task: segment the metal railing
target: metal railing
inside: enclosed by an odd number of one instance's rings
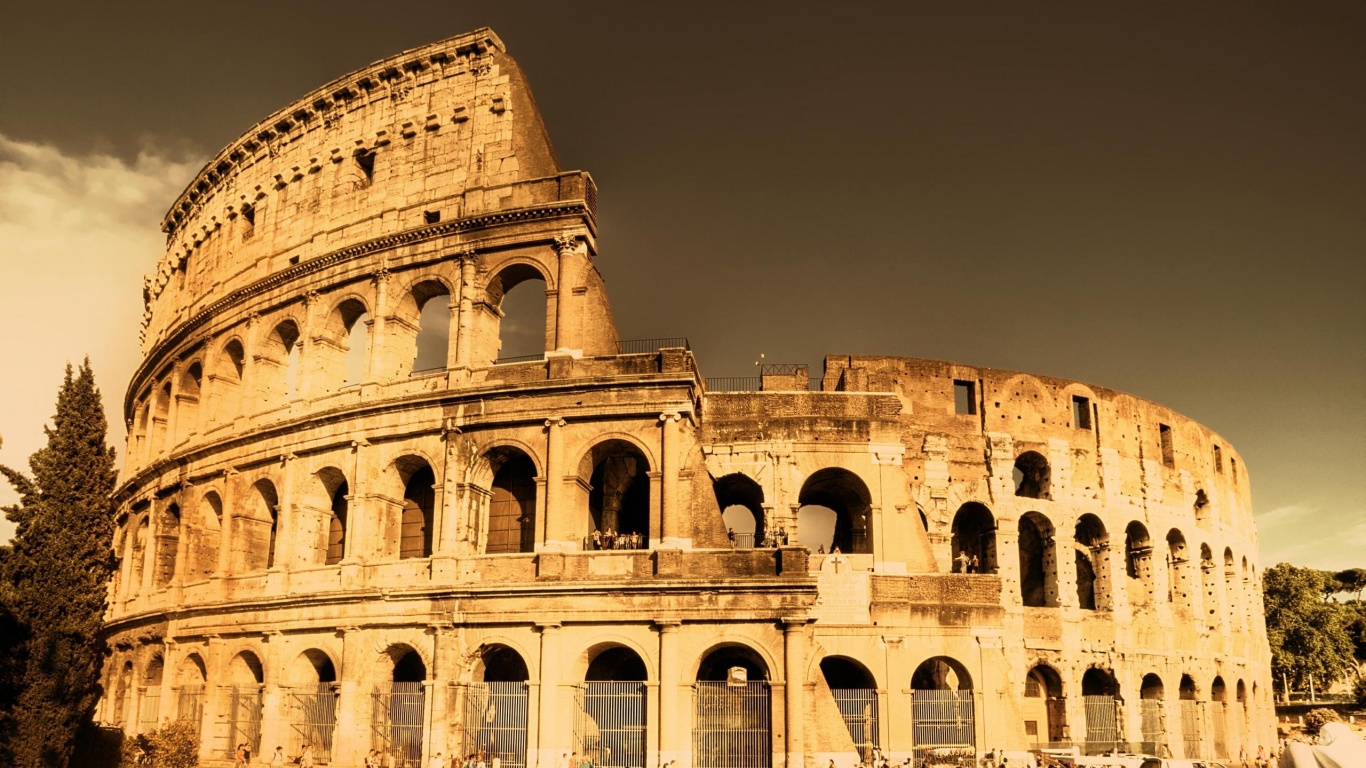
[[[159,686],[148,686],[139,688],[137,727],[137,733],[148,733],[156,728],[158,723],[161,690]]]
[[[1203,723],[1202,702],[1194,700],[1180,700],[1180,708],[1183,745],[1183,756],[1187,759],[1203,759]]]
[[[1111,695],[1087,695],[1082,697],[1086,720],[1086,742],[1083,750],[1085,754],[1092,755],[1113,751],[1121,741],[1119,709],[1119,701]]]
[[[203,715],[205,699],[205,689],[201,687],[187,687],[172,689],[177,701],[176,719],[191,722],[194,726],[196,734],[202,734]]]
[[[975,748],[975,710],[973,693],[969,690],[935,690],[917,689],[912,691],[912,713],[913,743],[918,747]]]
[[[707,390],[713,392],[740,392],[763,391],[763,376],[745,376],[743,377],[706,377],[704,381]],[[805,391],[821,392],[823,385],[823,377],[811,376],[805,380]]]
[[[1163,701],[1154,699],[1140,699],[1141,740],[1146,743],[1163,743],[1167,742],[1166,727],[1165,706]]]
[[[227,730],[227,743],[223,751],[228,759],[234,759],[237,745],[245,743],[249,746],[253,755],[260,755],[261,720],[263,699],[262,689],[255,687],[231,689],[228,696],[229,726]]]
[[[856,689],[830,689],[851,738],[862,760],[871,761],[872,751],[878,744],[878,705],[877,690],[869,688]]]
[[[492,757],[498,757],[502,768],[524,768],[526,761],[529,686],[524,682],[486,682],[469,684],[466,690],[464,721],[465,727],[462,754],[486,754],[485,764],[490,766]]]
[[[753,549],[755,546],[755,533],[734,533],[731,542],[733,549]]]
[[[391,756],[393,768],[419,768],[422,756],[423,729],[425,716],[425,693],[421,682],[395,682],[376,686],[373,693],[371,746]]]
[[[331,752],[336,722],[337,695],[328,684],[321,684],[317,687],[291,689],[286,694],[287,719],[290,726],[290,743],[288,755],[299,755],[306,744],[314,746],[314,759],[319,763],[331,762]]]
[[[769,768],[771,761],[771,732],[770,721],[771,695],[768,683],[760,681],[738,683],[705,681],[695,683],[693,731],[693,768]]]
[[[610,768],[628,768],[645,765],[646,701],[646,686],[639,682],[594,682],[586,683],[575,690],[575,730],[574,743],[578,745],[578,752],[586,759],[592,760],[594,765]]]
[[[650,339],[622,340],[617,341],[617,354],[648,354],[657,352],[661,349],[668,348],[678,348],[691,349],[687,337],[665,337]]]
[[[1230,757],[1227,743],[1227,716],[1228,708],[1226,702],[1214,702],[1208,711],[1210,715],[1213,755],[1210,756],[1215,759]]]
[[[545,361],[545,352],[532,354],[516,356],[504,357],[499,358],[493,361],[495,365],[499,365]]]

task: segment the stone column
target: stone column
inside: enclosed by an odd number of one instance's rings
[[[319,292],[314,290],[305,293],[303,327],[299,329],[300,334],[296,343],[299,349],[298,366],[294,392],[290,396],[291,400],[313,398],[317,393],[317,382],[323,372],[315,369],[315,351],[319,342],[316,337],[321,324],[317,315],[322,305]]]
[[[236,481],[237,471],[230,469],[224,471],[221,497],[222,515],[217,568],[213,578],[221,580],[232,573],[232,555],[235,521],[234,505],[235,501],[234,485]]]
[[[210,761],[218,751],[218,757],[222,757],[223,740],[222,735],[226,726],[227,712],[223,711],[224,698],[229,686],[224,684],[225,661],[223,657],[224,651],[222,638],[216,635],[209,635],[206,639],[207,648],[205,654],[206,676],[203,718],[201,725],[200,759],[202,763]]]
[[[568,525],[569,512],[566,491],[567,473],[572,470],[566,464],[564,453],[564,430],[566,423],[565,419],[553,418],[544,422],[547,430],[546,499],[542,538],[545,550],[560,551],[574,549],[569,540]]]
[[[232,416],[236,421],[248,414],[257,412],[256,404],[260,402],[259,393],[255,391],[257,377],[255,356],[260,345],[257,339],[260,323],[260,313],[253,312],[248,317],[243,342],[243,353],[240,395],[238,399],[238,412]]]
[[[573,283],[578,272],[577,265],[578,235],[565,233],[557,237],[554,242],[554,248],[558,257],[558,271],[556,283],[556,298],[555,347],[558,352],[571,352],[582,349],[577,335],[572,328],[573,316]]]
[[[558,675],[559,633],[562,625],[557,622],[536,624],[541,634],[539,673],[539,695],[537,699],[535,728],[528,722],[528,753],[535,756],[533,764],[527,768],[547,768],[555,764],[556,749],[568,741],[568,724],[560,716],[561,710],[556,705],[556,694],[559,682]]]
[[[386,381],[391,378],[392,366],[386,368],[384,364],[386,343],[386,316],[389,311],[388,300],[388,288],[391,275],[387,267],[381,267],[372,277],[375,288],[375,303],[372,318],[372,326],[370,344],[370,353],[365,380],[367,384]]]
[[[661,766],[668,762],[685,756],[679,726],[687,719],[679,704],[681,686],[681,660],[679,654],[679,630],[682,620],[674,618],[662,618],[654,620],[659,636],[659,698],[657,714],[658,744],[658,753],[654,764]]]
[[[293,558],[297,557],[297,548],[295,544],[298,511],[294,502],[294,467],[298,457],[288,452],[281,457],[282,468],[280,488],[276,511],[276,534],[272,562],[268,569],[267,588],[269,594],[280,594],[288,589],[288,573],[294,566]]]
[[[159,728],[163,721],[172,717],[178,717],[179,713],[175,711],[175,706],[172,702],[175,688],[174,684],[179,655],[176,641],[169,638],[163,638],[163,664],[160,688],[158,719],[157,723]]]
[[[289,732],[285,702],[286,692],[281,685],[281,674],[283,662],[281,650],[282,633],[275,631],[265,633],[262,639],[265,650],[265,659],[263,659],[263,687],[260,736],[260,754],[267,759],[277,745],[284,745]]]
[[[999,521],[996,533],[996,562],[998,574],[1002,581],[1002,593],[1005,603],[1010,606],[1017,607],[1023,606],[1021,565],[1019,555],[1017,520]],[[982,563],[982,571],[987,572],[987,564]]]
[[[476,270],[476,251],[469,245],[461,256],[460,271],[459,297],[456,310],[457,328],[455,367],[466,370],[471,367],[474,321],[474,297]]]
[[[662,496],[660,510],[662,537],[660,546],[667,548],[689,548],[692,542],[685,529],[686,517],[682,512],[679,496],[679,469],[682,459],[678,456],[679,446],[679,423],[682,416],[677,412],[664,412],[659,417],[662,424],[661,447]]]
[[[785,676],[786,765],[792,768],[801,768],[805,763],[804,747],[805,689],[804,671],[806,667],[807,645],[806,628],[808,618],[783,618]]]
[[[154,500],[148,507],[146,514],[149,521],[148,532],[142,554],[142,563],[141,582],[138,586],[138,595],[145,599],[151,596],[155,578],[156,555],[160,529],[160,516],[157,512],[158,502]]]
[[[448,424],[442,429],[443,453],[443,464],[440,481],[434,496],[434,519],[436,529],[433,536],[434,546],[431,571],[433,581],[451,582],[457,578],[456,558],[459,532],[465,524],[462,513],[464,494],[458,492],[455,468],[458,462],[457,452],[460,432],[458,428]]]
[[[341,640],[342,651],[341,668],[338,672],[338,697],[332,754],[333,764],[346,765],[359,765],[368,749],[369,739],[368,724],[363,717],[362,705],[367,692],[361,689],[360,677],[363,671],[363,640],[361,631],[356,627],[341,627],[337,633]]]
[[[170,454],[178,443],[178,416],[180,393],[180,383],[184,362],[178,358],[173,364],[170,376],[170,388],[166,429],[163,452]]]

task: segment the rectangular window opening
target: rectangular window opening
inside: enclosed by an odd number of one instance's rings
[[[970,381],[954,380],[955,413],[962,415],[975,415],[977,412],[975,392],[975,383]]]
[[[1163,424],[1159,424],[1159,430],[1162,459],[1163,464],[1170,467],[1174,465],[1174,452],[1173,439],[1171,428],[1167,425]]]
[[[1213,457],[1216,473],[1223,473],[1224,469],[1221,447],[1216,444],[1213,448]]]
[[[438,211],[424,211],[423,214],[424,224],[432,224],[439,223],[441,219],[441,213]]]
[[[1078,396],[1072,396],[1073,416],[1073,428],[1091,430],[1091,411],[1089,398]]]

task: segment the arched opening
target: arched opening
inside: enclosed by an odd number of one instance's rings
[[[578,753],[598,766],[625,768],[645,765],[646,697],[646,669],[643,660],[631,649],[615,645],[599,651],[589,663],[583,686],[576,692],[575,723],[575,742]]]
[[[337,565],[346,555],[346,534],[350,489],[344,474],[336,467],[325,467],[315,474],[316,485],[311,503],[315,515],[319,515],[317,532],[314,538],[316,543],[313,562],[325,565]]]
[[[1189,617],[1191,608],[1191,599],[1189,565],[1186,541],[1182,533],[1174,528],[1167,533],[1166,540],[1168,545],[1167,562],[1168,566],[1169,600],[1179,611]]]
[[[1234,556],[1230,548],[1226,548],[1223,555],[1224,563],[1224,598],[1226,607],[1225,620],[1231,629],[1237,629],[1243,614],[1239,602],[1238,577]]]
[[[1250,711],[1247,698],[1247,690],[1244,680],[1238,679],[1235,686],[1235,700],[1231,716],[1237,737],[1239,748],[1250,748],[1251,744],[1250,739],[1251,728]]]
[[[1165,703],[1165,690],[1163,682],[1157,674],[1149,673],[1143,677],[1140,686],[1140,712],[1142,749],[1146,754],[1161,755],[1168,754]]]
[[[1066,717],[1061,678],[1053,668],[1039,663],[1026,674],[1023,708],[1024,723],[1027,740],[1033,744],[1035,749],[1043,748],[1045,744],[1066,741],[1065,734]]]
[[[1111,606],[1109,572],[1109,545],[1108,534],[1102,522],[1093,514],[1084,514],[1079,519],[1074,532],[1074,546],[1078,603],[1080,608],[1087,610],[1109,610]]]
[[[148,663],[139,682],[137,732],[147,733],[156,728],[160,717],[160,698],[164,669],[164,660],[161,654],[157,652]]]
[[[368,372],[371,321],[371,317],[365,304],[355,297],[343,301],[330,313],[325,326],[325,333],[315,348],[318,352],[318,360],[311,366],[321,381],[327,383],[318,389],[330,392],[357,385],[364,381]]]
[[[449,291],[443,283],[429,280],[416,284],[404,304],[404,314],[413,314],[412,318],[418,329],[414,335],[414,354],[410,370],[412,376],[447,369],[451,309]]]
[[[299,654],[289,668],[287,678],[290,685],[283,690],[283,702],[286,720],[290,727],[287,755],[300,755],[305,746],[312,746],[314,759],[321,763],[330,762],[336,719],[337,697],[336,687],[337,677],[334,664],[327,654],[317,649],[308,649]]]
[[[771,717],[771,697],[767,665],[759,654],[745,646],[729,644],[712,649],[700,662],[694,691],[694,725],[693,732],[694,768],[770,768],[772,748]]]
[[[118,674],[114,690],[112,721],[120,726],[124,726],[130,709],[130,701],[133,695],[134,674],[132,660],[125,662]]]
[[[614,439],[598,443],[584,458],[585,463],[591,462],[589,501],[590,522],[589,541],[593,549],[636,549],[649,547],[650,495],[649,465],[641,451],[629,442]]]
[[[1018,456],[1015,462],[1012,474],[1015,485],[1015,496],[1039,499],[1050,499],[1051,471],[1048,461],[1042,454],[1034,451],[1026,451]]]
[[[176,719],[192,723],[197,734],[201,734],[206,690],[206,669],[203,661],[196,653],[185,657],[177,667],[172,692],[176,702]]]
[[[526,754],[529,674],[525,661],[515,650],[506,646],[494,644],[481,649],[473,674],[474,681],[467,686],[464,705],[465,727],[462,754],[481,754],[486,756],[486,766],[495,755],[506,768],[522,768],[526,763]]]
[[[830,552],[872,554],[871,496],[865,483],[855,474],[840,468],[825,468],[814,473],[805,481],[799,495],[797,540],[808,547],[825,548]],[[833,513],[833,525],[828,526],[829,513]]]
[[[758,542],[765,538],[766,526],[763,502],[763,489],[751,478],[741,473],[733,473],[715,480],[712,484],[728,535],[728,539],[735,548],[741,549],[752,548]]]
[[[247,493],[239,513],[233,516],[234,530],[232,540],[235,573],[247,573],[264,570],[275,566],[276,548],[278,497],[273,483],[265,478],[257,481]]]
[[[234,338],[225,345],[215,360],[210,376],[211,385],[212,409],[209,415],[212,422],[217,423],[229,422],[241,413],[242,381],[245,363],[245,353],[241,342]]]
[[[1183,754],[1186,759],[1204,759],[1204,744],[1202,703],[1199,699],[1199,691],[1192,677],[1187,674],[1181,677],[1179,689],[1179,700],[1184,750]]]
[[[1133,521],[1126,528],[1126,553],[1125,562],[1130,604],[1136,606],[1150,605],[1153,601],[1152,546],[1146,527],[1138,521]]]
[[[913,742],[916,746],[917,757],[923,759],[922,752],[948,756],[960,751],[967,756],[975,755],[975,705],[971,677],[962,663],[949,657],[940,656],[927,659],[918,666],[911,678]]]
[[[147,516],[142,516],[136,526],[132,545],[130,575],[130,582],[128,592],[130,596],[140,594],[142,590],[143,577],[148,539],[150,535],[150,522]]]
[[[190,364],[181,376],[176,404],[177,419],[174,443],[178,444],[186,440],[192,434],[197,432],[203,372],[201,364],[197,361]]]
[[[170,381],[162,384],[155,399],[155,408],[152,423],[152,431],[151,446],[154,454],[168,453],[171,449],[170,440],[171,436],[168,431],[172,398]]]
[[[181,528],[181,513],[178,504],[171,503],[163,507],[159,513],[155,560],[154,585],[158,588],[163,588],[170,584],[176,572]]]
[[[425,461],[418,459],[413,463],[400,462],[400,475],[406,475],[400,525],[399,559],[429,558],[432,554],[436,479],[432,469]]]
[[[996,544],[996,525],[993,515],[985,505],[975,502],[970,502],[960,506],[953,519],[951,533],[951,547],[955,573],[995,573],[997,569]]]
[[[850,737],[862,760],[871,760],[872,751],[880,745],[877,685],[873,676],[865,666],[851,658],[839,656],[827,656],[820,661],[820,669],[824,682],[831,694]]]
[[[405,646],[394,646],[386,651],[387,657],[393,661],[389,680],[376,684],[372,705],[372,747],[393,756],[396,765],[415,768],[421,763],[426,700],[424,682],[428,677],[425,663],[416,651]]]
[[[186,548],[188,583],[210,578],[217,570],[222,531],[222,502],[216,491],[208,491],[202,495],[198,501],[193,525],[188,527],[189,541]]]
[[[1022,516],[1018,525],[1018,543],[1022,600],[1024,605],[1030,607],[1055,607],[1060,605],[1057,584],[1057,566],[1053,524],[1039,512],[1029,512]]]
[[[1226,687],[1221,676],[1216,676],[1211,683],[1210,696],[1211,708],[1210,719],[1213,753],[1212,758],[1228,758],[1229,754],[1227,739],[1228,707]]]
[[[255,359],[255,375],[258,382],[262,401],[271,406],[277,405],[283,400],[292,397],[298,393],[300,365],[300,332],[294,320],[284,320],[272,329],[263,346],[263,353]]]
[[[536,531],[536,471],[534,463],[525,453],[513,448],[498,448],[488,453],[487,458],[494,472],[488,510],[487,534],[484,549],[485,554],[531,553],[535,551]]]
[[[1092,668],[1083,673],[1082,690],[1087,729],[1084,753],[1088,755],[1101,754],[1115,750],[1123,739],[1120,691],[1118,682],[1110,671]]]
[[[151,403],[147,394],[139,398],[134,408],[135,412],[135,422],[132,430],[129,435],[129,451],[131,455],[142,458],[145,462],[150,457],[151,445]]]
[[[253,755],[259,755],[263,698],[263,670],[259,658],[250,651],[241,651],[229,663],[227,697],[228,727],[226,731],[226,740],[222,745],[222,754],[229,759],[233,759],[238,746],[246,744]]]
[[[499,346],[493,357],[499,361],[514,361],[542,357],[551,344],[548,320],[546,282],[539,271],[529,265],[517,264],[505,268],[489,282],[487,289],[489,307],[495,308],[496,336]]]

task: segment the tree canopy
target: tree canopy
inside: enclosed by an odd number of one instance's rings
[[[105,444],[107,425],[99,392],[87,359],[76,373],[68,364],[51,426],[45,428],[48,444],[30,456],[31,476],[2,465],[0,470],[21,498],[3,511],[18,526],[13,545],[0,552],[0,623],[8,622],[3,651],[6,661],[0,668],[0,764],[31,768],[67,765],[79,725],[90,716],[99,696],[99,677],[104,649],[99,633],[105,608],[106,585],[115,564],[110,545],[114,526],[111,496],[116,479],[113,449]]]
[[[1277,679],[1285,679],[1296,689],[1304,687],[1310,676],[1326,687],[1353,667],[1355,646],[1349,629],[1357,614],[1347,606],[1327,598],[1344,590],[1333,573],[1281,563],[1264,571],[1263,582],[1267,634],[1272,653],[1272,670]]]

